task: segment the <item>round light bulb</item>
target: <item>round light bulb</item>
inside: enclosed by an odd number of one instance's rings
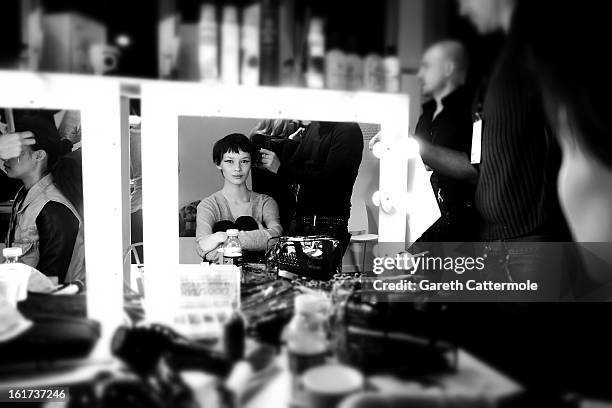
[[[391,214],[395,209],[393,202],[390,196],[388,195],[384,195],[386,196],[381,199],[381,206],[384,212],[388,214]]]
[[[375,157],[379,159],[381,159],[384,153],[384,147],[382,142],[378,142],[374,144],[372,148],[372,152]]]
[[[376,207],[380,206],[380,191],[377,191],[373,193],[372,198],[372,202]]]

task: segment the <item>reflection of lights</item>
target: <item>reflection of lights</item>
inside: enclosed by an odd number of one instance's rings
[[[379,141],[373,144],[372,149],[372,153],[376,158],[381,159],[385,153],[392,149],[405,155],[408,159],[412,159],[418,156],[420,152],[420,147],[417,141],[414,137],[404,137],[391,146]]]
[[[417,141],[414,137],[410,137],[410,138],[405,139],[405,150],[408,158],[411,159],[416,157],[420,152],[420,147]]]
[[[139,125],[141,124],[141,120],[140,116],[134,115],[129,115],[129,125]]]
[[[372,201],[375,206],[382,208],[385,213],[389,214],[394,213],[395,209],[394,201],[389,193],[381,193],[380,191],[376,191],[372,196]]]
[[[123,47],[129,47],[131,44],[131,39],[128,35],[124,34],[121,34],[117,36],[115,41],[118,46]]]
[[[380,191],[377,191],[373,193],[372,197],[372,201],[375,206],[380,206]]]
[[[383,157],[382,156],[384,152],[383,144],[380,142],[378,142],[374,144],[372,148],[372,152],[375,157],[379,159]]]

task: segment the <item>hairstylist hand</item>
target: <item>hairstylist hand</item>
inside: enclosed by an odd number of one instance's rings
[[[0,159],[7,160],[12,158],[17,157],[21,154],[23,145],[33,145],[35,142],[34,136],[32,132],[27,131],[25,132],[11,133],[0,135]]]
[[[298,142],[300,141],[305,130],[305,128],[303,127],[298,128],[295,132],[288,136],[288,139],[291,140]]]
[[[281,164],[281,163],[276,154],[272,151],[265,149],[260,149],[261,157],[261,163],[262,167],[270,171],[275,174],[276,174]]]

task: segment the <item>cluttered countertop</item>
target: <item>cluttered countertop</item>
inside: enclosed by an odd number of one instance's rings
[[[165,326],[150,324],[133,325],[144,317],[141,299],[133,292],[126,292],[126,312],[133,322],[115,333],[111,346],[115,359],[107,364],[88,363],[85,357],[79,365],[80,377],[72,378],[61,364],[47,364],[45,372],[47,381],[55,368],[64,373],[56,378],[76,384],[71,389],[77,395],[83,395],[88,385],[104,380],[105,387],[123,386],[128,394],[133,392],[140,379],[155,379],[161,387],[148,390],[148,398],[156,397],[159,404],[186,398],[198,406],[296,407],[329,404],[330,394],[334,403],[347,396],[346,405],[352,400],[398,398],[438,401],[461,399],[477,403],[497,403],[521,393],[521,386],[447,340],[443,330],[426,322],[444,318],[444,307],[419,303],[385,303],[371,297],[361,286],[361,276],[353,274],[336,274],[328,281],[301,279],[280,279],[264,265],[248,264],[243,266],[240,289],[240,318],[247,324],[240,328],[233,316],[228,316],[220,338],[193,341]],[[72,314],[84,305],[84,300],[71,297],[54,301],[56,307]],[[41,313],[41,298],[35,296],[18,308],[27,316]],[[328,375],[340,382],[328,381],[322,385],[314,379]],[[14,385],[20,381],[12,375],[0,388]],[[24,373],[31,385],[41,373]],[[332,370],[314,375],[308,383],[308,371]],[[72,344],[87,345],[86,338],[82,337]],[[350,378],[349,384],[343,384],[341,378]]]

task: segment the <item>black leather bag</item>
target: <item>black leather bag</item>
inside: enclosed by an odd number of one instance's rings
[[[341,272],[343,250],[339,240],[328,236],[319,235],[315,236],[283,236],[275,238],[271,238],[268,244],[267,257],[268,266],[277,267],[278,276],[291,279],[304,278],[326,281],[330,280],[335,274]]]

